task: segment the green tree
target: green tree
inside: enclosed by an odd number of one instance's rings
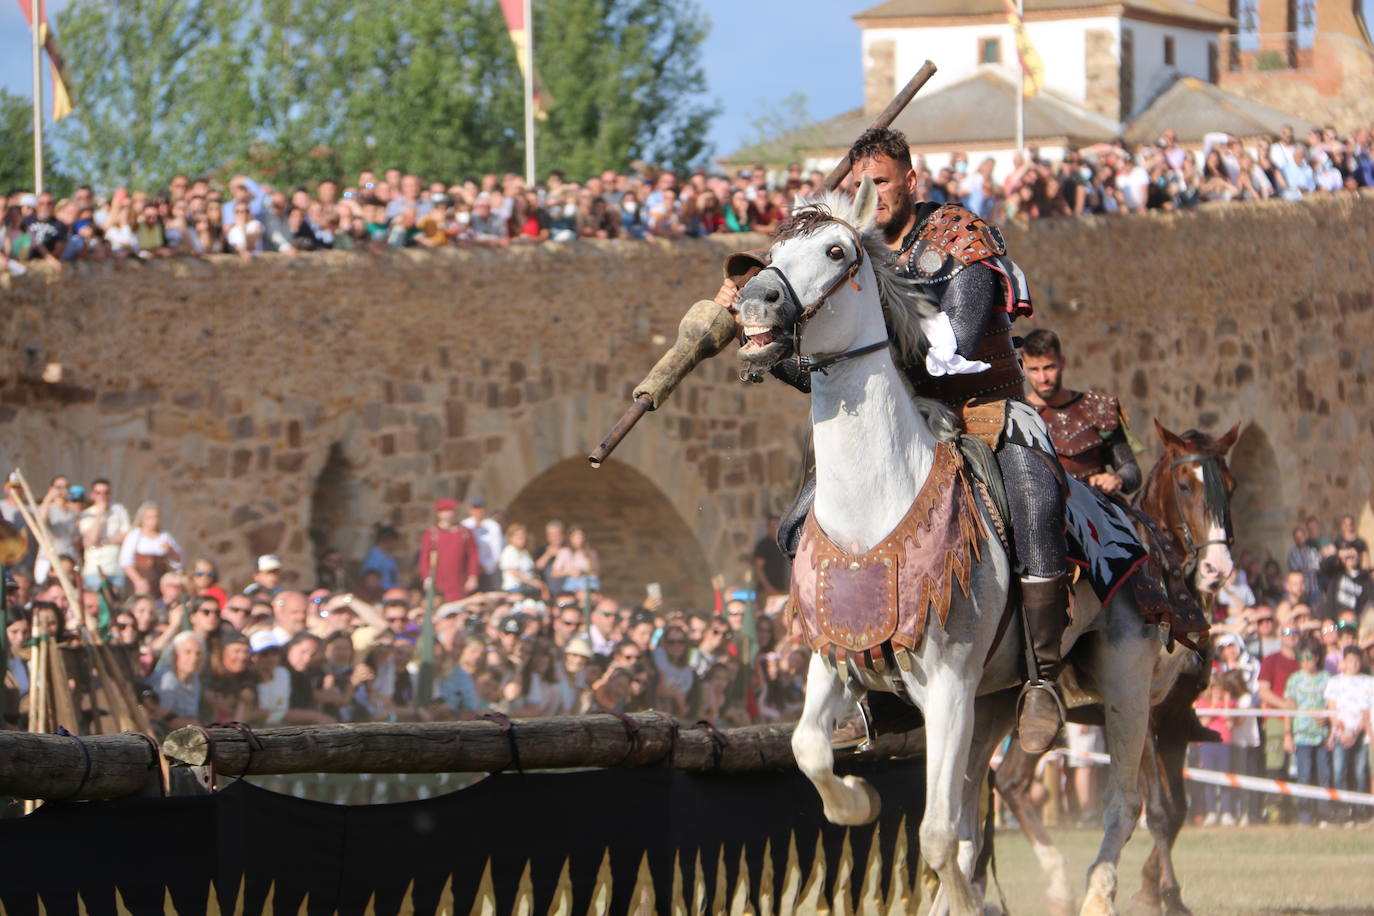
[[[204,0],[74,0],[58,21],[75,85],[76,113],[62,125],[72,171],[109,183],[160,184],[177,172],[253,171],[281,186],[365,168],[393,166],[454,179],[479,171],[521,170],[523,161],[522,83],[497,0],[412,0],[399,4],[357,0]],[[713,109],[696,101],[704,80],[697,58],[707,23],[691,4],[657,0],[545,0],[536,12],[536,60],[553,100],[548,121],[540,123],[540,166],[584,174],[642,158],[682,166],[700,160]]]
[[[705,139],[718,108],[699,100],[706,78],[700,63],[700,46],[710,30],[706,19],[691,0],[543,0],[535,4],[535,62],[551,98],[547,121],[538,126],[538,157],[544,168],[559,167],[579,178],[607,168],[622,168],[631,160],[642,159],[684,170],[701,163],[708,151]]]
[[[252,24],[241,16],[244,4],[230,0],[122,0],[118,3],[76,0],[58,16],[58,27],[73,83],[74,112],[55,129],[68,154],[70,171],[107,185],[127,183],[145,186],[163,182],[178,171],[199,172],[215,169],[248,144],[247,129],[255,120],[241,49],[253,41]]]
[[[33,150],[33,112],[31,99],[0,88],[0,194],[16,189],[32,189],[34,185]],[[50,144],[45,144],[44,155],[45,189],[59,195],[69,193],[74,183],[60,171],[58,159]]]

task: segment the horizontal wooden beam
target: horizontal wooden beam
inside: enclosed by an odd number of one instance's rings
[[[514,720],[509,730],[486,720],[434,723],[378,723],[275,727],[250,732],[224,727],[177,729],[168,736],[161,747],[171,765],[213,766],[219,777],[308,773],[400,773],[493,772],[518,769],[536,770],[667,765],[688,772],[744,773],[788,769],[796,766],[791,747],[792,723],[713,730],[678,725],[671,717],[639,712],[623,720],[607,714]],[[0,730],[0,795],[56,801],[105,799],[158,792],[159,768],[149,740],[128,733],[79,738]],[[882,736],[865,752],[836,752],[839,760],[908,757],[924,752],[923,731]]]
[[[150,739],[130,734],[77,737],[0,730],[0,795],[21,799],[78,800],[106,799],[158,792],[161,774],[155,748]]]
[[[494,722],[484,720],[436,723],[377,723],[265,728],[253,733],[260,747],[250,750],[250,736],[234,728],[184,728],[170,733],[162,748],[171,761],[196,766],[212,762],[219,775],[258,775],[304,773],[399,773],[492,772],[520,767],[527,769],[669,765],[682,771],[742,773],[795,767],[791,746],[792,723],[727,729],[714,733],[699,727],[679,727],[672,718],[652,713],[628,715],[628,723],[611,715],[564,716],[515,720],[509,732]],[[923,732],[916,732],[881,737],[862,757],[911,756],[924,750]]]

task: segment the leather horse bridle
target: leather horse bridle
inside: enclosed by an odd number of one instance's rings
[[[854,279],[865,260],[865,251],[859,231],[848,222],[831,214],[825,214],[823,222],[834,222],[844,227],[851,235],[855,248],[855,256],[813,303],[804,306],[789,279],[780,267],[770,264],[762,268],[758,273],[773,272],[781,282],[784,290],[784,301],[796,309],[798,317],[789,332],[799,368],[803,371],[825,373],[828,368],[841,362],[889,347],[888,339],[815,360],[802,356],[800,352],[800,338],[803,327],[840,288],[847,283],[857,291],[862,289]],[[750,372],[751,381],[756,373]]]
[[[1188,578],[1192,578],[1200,562],[1200,553],[1209,546],[1219,545],[1233,547],[1234,539],[1229,510],[1224,505],[1220,507],[1206,506],[1210,512],[1220,508],[1225,537],[1197,541],[1189,524],[1179,497],[1177,484],[1171,487],[1174,507],[1179,522],[1171,527],[1179,535],[1188,554],[1185,570]],[[1188,464],[1201,464],[1203,468],[1204,505],[1208,502],[1206,479],[1209,470],[1220,476],[1219,456],[1200,453],[1189,453],[1173,460],[1169,467],[1174,468]],[[1223,482],[1221,499],[1228,499]]]

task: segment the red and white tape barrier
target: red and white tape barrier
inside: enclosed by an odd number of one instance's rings
[[[1184,777],[1197,782],[1280,795],[1325,801],[1374,806],[1374,794],[1354,791],[1333,789],[1260,777],[1234,774],[1185,766]],[[1100,764],[1110,763],[1110,757],[1106,754],[1094,752],[1079,752],[1062,749],[1055,753]]]
[[[1198,708],[1194,710],[1198,718],[1213,717],[1244,717],[1289,718],[1305,717],[1318,718],[1329,718],[1335,715],[1334,711],[1326,710],[1299,710],[1252,708]]]

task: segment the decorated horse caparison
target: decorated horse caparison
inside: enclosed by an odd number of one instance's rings
[[[995,748],[1012,727],[1027,662],[1020,619],[1008,606],[1012,576],[1004,525],[986,494],[995,485],[975,478],[958,445],[960,421],[940,403],[916,397],[897,362],[911,363],[927,345],[923,324],[939,315],[936,307],[889,266],[886,246],[875,224],[876,194],[866,177],[853,199],[834,194],[798,211],[769,251],[768,266],[742,287],[738,308],[746,339],[739,355],[758,371],[794,355],[815,369],[810,382],[816,470],[816,497],[794,562],[793,599],[813,648],[804,707],[792,741],[796,759],[821,796],[827,819],[840,824],[863,824],[877,816],[880,800],[864,780],[833,774],[832,728],[868,690],[895,693],[919,707],[926,721],[927,803],[920,828],[922,855],[941,880],[932,912],[982,913],[981,890],[971,878],[983,841],[977,798]],[[1134,829],[1140,805],[1139,768],[1151,701],[1159,630],[1143,618],[1131,588],[1118,589],[1100,603],[1090,588],[1079,587],[1073,620],[1064,636],[1067,677],[1082,695],[1105,706],[1109,767],[1104,803],[1104,837],[1089,875],[1083,913],[1113,913],[1118,856]],[[1013,401],[1009,410],[1031,410]]]
[[[1164,451],[1149,473],[1136,502],[1141,537],[1152,545],[1161,565],[1176,573],[1169,593],[1176,603],[1196,599],[1208,607],[1233,565],[1229,549],[1232,538],[1229,500],[1235,484],[1225,460],[1239,433],[1238,425],[1218,439],[1192,429],[1179,435],[1155,423]],[[1220,738],[1200,727],[1192,705],[1207,683],[1209,654],[1205,642],[1200,651],[1160,652],[1154,679],[1170,682],[1163,700],[1153,707],[1141,765],[1147,825],[1155,845],[1142,868],[1142,886],[1134,899],[1153,910],[1163,909],[1168,916],[1185,916],[1190,912],[1184,903],[1171,852],[1188,813],[1183,771],[1188,742]],[[1055,848],[1028,796],[1040,755],[1025,753],[1014,740],[997,773],[997,789],[1034,847],[1046,878],[1046,903],[1051,914],[1071,913],[1074,900],[1063,854]],[[1081,708],[1074,713],[1100,722],[1101,709]]]

